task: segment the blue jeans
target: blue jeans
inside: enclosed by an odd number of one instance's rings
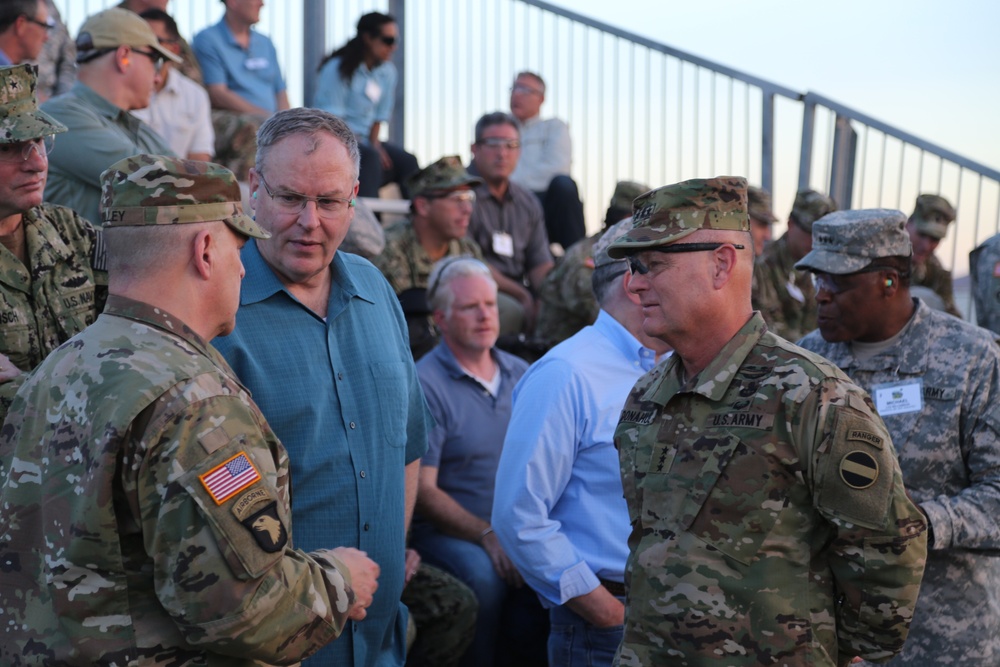
[[[558,606],[549,610],[551,625],[548,644],[549,667],[610,667],[623,635],[623,625],[606,628],[598,628],[588,623],[581,617],[565,606]]]

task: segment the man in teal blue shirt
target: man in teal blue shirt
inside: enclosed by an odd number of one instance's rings
[[[393,291],[377,269],[366,260],[338,250],[353,217],[353,199],[357,191],[358,151],[355,135],[341,120],[321,110],[301,108],[278,112],[260,127],[255,168],[250,173],[251,202],[258,223],[273,234],[266,242],[248,243],[241,256],[246,269],[235,333],[214,342],[252,394],[289,453],[295,497],[293,512],[295,545],[308,551],[311,545],[351,546],[362,550],[381,566],[379,586],[365,620],[346,629],[340,638],[315,655],[306,665],[401,666],[405,655],[406,610],[399,600],[404,584],[404,540],[416,495],[419,460],[426,450],[431,419],[408,348],[406,324]]]

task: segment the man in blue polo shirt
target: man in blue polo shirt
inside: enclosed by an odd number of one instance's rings
[[[256,166],[250,173],[251,203],[257,222],[272,233],[270,240],[246,244],[241,255],[246,271],[234,333],[213,342],[247,387],[289,453],[294,492],[295,545],[309,552],[310,545],[349,546],[362,550],[381,567],[379,587],[363,621],[347,627],[341,636],[304,663],[311,666],[352,665],[359,667],[398,667],[404,663],[407,612],[400,599],[404,583],[404,538],[416,495],[419,466],[432,422],[408,347],[405,322],[396,297],[381,273],[367,260],[338,250],[350,226],[357,187],[359,154],[355,135],[339,118],[318,109],[297,108],[278,112],[260,126]]]

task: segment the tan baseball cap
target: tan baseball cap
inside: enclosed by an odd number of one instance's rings
[[[88,17],[80,29],[76,41],[79,62],[92,52],[104,49],[112,49],[123,45],[135,48],[149,48],[176,64],[182,64],[182,59],[159,44],[159,40],[146,21],[134,12],[122,8],[114,7]]]

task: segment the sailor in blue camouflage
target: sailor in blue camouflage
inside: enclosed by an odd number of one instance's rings
[[[903,213],[890,210],[859,210],[831,214],[814,224],[814,250],[796,265],[816,274],[819,330],[803,338],[801,345],[829,359],[869,392],[895,443],[906,488],[929,521],[929,550],[924,578],[906,647],[890,665],[986,667],[1000,666],[1000,358],[994,334],[933,309],[910,295],[908,277],[910,246]]]
[[[847,665],[856,656],[882,661],[903,649],[926,556],[926,525],[920,512],[906,496],[890,439],[867,394],[828,362],[768,332],[763,320],[750,306],[752,263],[744,178],[724,177],[665,186],[634,201],[635,228],[609,247],[611,257],[628,257],[633,276],[629,286],[642,302],[645,334],[659,337],[676,349],[674,355],[639,380],[627,399],[615,435],[632,528],[628,566],[625,634],[615,664],[634,667],[684,666]]]
[[[224,360],[206,341],[233,328],[242,271],[238,251],[247,236],[268,236],[240,208],[240,190],[232,173],[217,165],[142,154],[119,162],[101,175],[112,292],[106,310],[94,324],[52,353],[22,385],[0,434],[0,635],[0,665],[227,667],[296,663],[338,635],[353,610],[354,594],[344,550],[301,553],[292,548],[288,455]],[[139,288],[168,303],[196,302],[211,315],[184,321],[162,307],[130,298]],[[178,241],[151,267],[133,257],[163,239]],[[165,275],[178,280],[159,285]]]

